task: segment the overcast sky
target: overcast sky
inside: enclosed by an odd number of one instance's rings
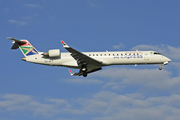
[[[180,120],[180,114],[180,58],[180,0],[115,0],[111,1],[107,0],[21,0],[0,0],[0,46],[1,50],[0,69],[0,120],[121,120]],[[70,76],[68,68],[62,67],[52,67],[30,63],[20,60],[24,57],[20,50],[11,50],[12,42],[5,37],[12,37],[18,39],[27,39],[39,51],[45,52],[51,49],[58,48],[62,52],[66,52],[59,40],[64,40],[68,45],[82,52],[104,51],[143,50],[153,50],[159,52],[173,60],[167,65],[159,72],[158,65],[116,66],[105,67],[100,71],[90,74],[86,78]],[[75,68],[71,70],[78,72]]]

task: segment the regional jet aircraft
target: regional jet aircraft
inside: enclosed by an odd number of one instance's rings
[[[13,45],[11,49],[16,49],[20,48],[25,57],[21,59],[28,62],[29,62],[46,65],[55,66],[62,66],[66,67],[79,69],[79,73],[73,73],[70,69],[69,71],[72,76],[79,76],[83,75],[85,77],[90,73],[97,71],[102,69],[102,67],[113,65],[136,65],[134,66],[141,64],[159,64],[159,70],[163,69],[162,68],[162,65],[167,65],[171,60],[165,56],[164,56],[157,52],[153,51],[137,51],[139,50],[133,51],[121,51],[107,52],[109,51],[103,52],[80,52],[68,46],[65,42],[61,40],[61,42],[63,46],[68,52],[62,52],[58,49],[54,49],[50,50],[47,52],[40,52],[33,47],[29,42],[28,40],[18,40],[13,38],[9,38],[7,39],[13,40]]]

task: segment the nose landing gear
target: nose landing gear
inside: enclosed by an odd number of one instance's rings
[[[159,70],[162,70],[162,64],[159,65]]]

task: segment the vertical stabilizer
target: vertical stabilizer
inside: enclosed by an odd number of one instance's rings
[[[7,39],[13,40],[14,45],[13,45],[11,49],[15,49],[20,48],[20,49],[24,55],[25,57],[31,55],[39,54],[39,52],[30,44],[28,40],[18,40],[13,38],[9,38]]]
[[[35,55],[33,54],[38,54],[38,51],[28,42],[30,41],[24,40],[20,40],[27,43],[23,44],[19,44],[18,43],[19,47],[24,55],[24,56]]]

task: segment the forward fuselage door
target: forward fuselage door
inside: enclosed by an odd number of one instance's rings
[[[149,61],[150,55],[149,53],[145,52],[143,53],[144,57],[144,61]]]

